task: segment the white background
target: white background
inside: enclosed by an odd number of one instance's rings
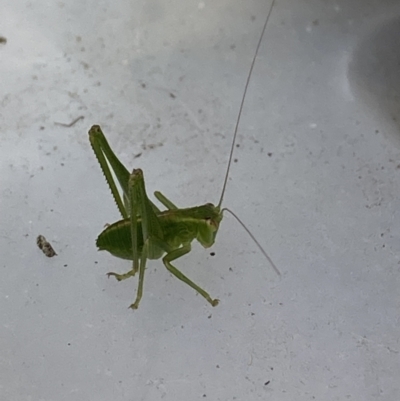
[[[398,115],[398,45],[400,9],[394,1],[367,1],[277,0],[265,35],[247,97],[225,201],[240,216],[268,252],[283,275],[278,278],[242,228],[228,214],[223,221],[214,248],[205,250],[195,243],[193,251],[175,265],[222,302],[215,309],[167,272],[160,260],[148,263],[144,296],[138,311],[126,309],[135,297],[136,277],[121,283],[106,278],[106,271],[129,271],[130,263],[96,251],[95,240],[105,225],[120,218],[88,141],[87,130],[94,124],[101,124],[111,145],[128,169],[143,168],[149,194],[158,189],[180,206],[187,207],[209,202],[218,203],[231,139],[244,84],[270,1],[119,0],[54,2],[3,0],[0,16],[0,34],[8,39],[0,48],[0,179],[1,201],[0,230],[0,400],[294,400],[397,400],[400,395],[399,293],[400,233],[400,159]],[[59,256],[47,259],[35,245],[39,233],[51,241]],[[69,129],[54,122],[69,123],[79,116],[85,117]]]

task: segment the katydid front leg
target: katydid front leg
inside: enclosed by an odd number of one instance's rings
[[[212,299],[208,293],[192,281],[187,277],[179,270],[170,263],[170,262],[179,258],[190,252],[191,248],[190,243],[172,251],[163,257],[163,262],[170,273],[171,273],[176,277],[191,287],[201,295],[213,306],[217,306],[220,301],[217,299]]]

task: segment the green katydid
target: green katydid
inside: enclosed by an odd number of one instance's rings
[[[129,308],[137,309],[142,298],[145,269],[147,260],[161,258],[166,268],[176,277],[191,287],[201,295],[214,307],[219,303],[218,299],[214,299],[203,289],[187,277],[170,263],[190,252],[191,248],[191,242],[195,239],[205,248],[211,247],[214,243],[224,211],[231,213],[245,229],[278,274],[280,274],[277,268],[256,239],[232,211],[226,208],[221,208],[227,183],[241,115],[248,86],[258,52],[273,6],[273,1],[263,28],[248,75],[235,127],[226,174],[220,199],[217,207],[210,203],[200,206],[181,209],[159,192],[153,193],[158,201],[167,208],[163,212],[147,197],[142,169],[134,169],[131,174],[123,165],[111,149],[100,127],[96,124],[88,131],[91,144],[122,217],[122,220],[108,226],[104,230],[99,236],[96,243],[100,250],[106,250],[117,257],[134,261],[132,269],[124,274],[108,273],[108,277],[113,276],[119,281],[129,278],[139,272],[138,288],[135,301]],[[119,194],[114,175],[119,183],[122,196]]]

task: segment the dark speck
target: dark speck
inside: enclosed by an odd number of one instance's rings
[[[171,91],[169,94],[172,99],[175,99],[176,98],[176,94],[175,96]]]
[[[272,156],[272,153],[270,152],[266,154],[270,157]]]
[[[263,384],[266,386],[271,382],[269,381],[268,381]]]
[[[215,252],[210,252],[210,256],[215,256]]]

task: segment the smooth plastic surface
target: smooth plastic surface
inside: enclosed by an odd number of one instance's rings
[[[188,287],[171,276],[159,260],[148,263],[143,300],[137,312],[127,309],[135,297],[136,278],[120,283],[106,277],[107,271],[129,271],[130,263],[96,251],[95,239],[105,225],[120,217],[89,144],[87,132],[92,124],[101,124],[113,148],[128,168],[143,168],[148,192],[160,190],[180,207],[218,201],[237,112],[251,60],[270,3],[263,0],[206,2],[149,0],[41,2],[3,0],[0,16],[0,35],[8,40],[0,46],[0,161],[1,165],[0,266],[0,400],[137,400],[385,400],[400,398],[399,318],[400,302],[400,170],[399,125],[392,118],[400,80],[393,62],[399,58],[397,1],[368,1],[276,0],[248,93],[226,197],[226,205],[235,211],[263,245],[283,275],[278,278],[244,231],[229,215],[224,217],[215,247],[207,251],[198,246],[175,265],[222,302],[214,309]],[[59,255],[49,259],[36,247],[36,237],[41,233],[50,241]],[[56,125],[73,122],[78,116],[84,116],[71,127]]]

